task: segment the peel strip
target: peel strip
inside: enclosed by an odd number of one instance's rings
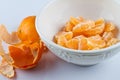
[[[15,76],[15,72],[13,66],[11,65],[13,62],[12,58],[8,55],[10,54],[5,53],[5,52],[2,45],[2,41],[3,41],[9,44],[14,44],[19,42],[19,38],[17,36],[16,32],[12,32],[10,35],[4,25],[0,25],[0,55],[2,58],[2,60],[0,64],[0,73],[9,78],[11,78]]]
[[[11,35],[7,30],[4,25],[1,24],[0,27],[0,36],[2,40],[9,44],[15,44],[21,41],[19,39],[16,32],[12,32]]]

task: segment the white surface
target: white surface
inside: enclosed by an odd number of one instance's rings
[[[70,64],[62,60],[55,56],[50,52],[47,53],[49,54],[44,54],[43,59],[42,59],[37,67],[33,69],[29,70],[21,70],[17,69],[16,72],[16,78],[13,80],[120,80],[120,62],[119,64],[120,58],[120,53],[113,57],[113,58],[99,64],[94,66],[88,67],[81,67],[76,65]],[[14,30],[12,29],[17,28],[20,22],[25,16],[32,15],[36,15],[39,11],[44,5],[48,0],[0,0],[0,24],[2,23],[6,25],[9,29],[10,30]],[[0,76],[0,80],[8,80],[8,79],[1,75]]]

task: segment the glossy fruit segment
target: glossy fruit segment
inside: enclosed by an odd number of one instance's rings
[[[88,45],[90,46],[94,49],[100,49],[105,47],[106,45],[105,41],[104,41],[100,35],[95,35],[97,36],[92,36],[88,38]],[[87,48],[90,50],[92,49]]]
[[[93,31],[93,28],[95,28],[95,24],[94,21],[92,21],[88,20],[88,21],[83,22],[79,24],[78,24],[74,27],[72,33],[73,31],[74,36],[84,35],[88,36],[87,35],[89,36],[92,35]],[[91,33],[88,32],[92,31],[91,32]],[[93,33],[93,35],[94,35],[94,34]]]
[[[58,32],[55,36],[54,41],[55,39],[56,43],[67,48],[78,50],[92,50],[105,48],[111,46],[115,44],[120,41],[116,38],[117,34],[116,29],[117,31],[117,29],[113,23],[109,22],[104,22],[106,21],[102,18],[99,19],[95,21],[91,20],[87,20],[81,17],[78,18],[72,17],[71,16],[69,22],[66,23],[65,28],[63,31]]]
[[[66,23],[65,27],[65,31],[72,31],[74,29],[72,28],[76,26],[75,25],[79,24],[79,23],[84,21],[83,17],[77,17],[79,18],[71,17],[70,16],[70,21]]]
[[[115,25],[114,24],[109,22],[110,23],[106,23],[104,31],[106,32],[110,32],[114,30],[115,30]]]
[[[65,26],[65,31],[70,32],[68,31],[72,31],[72,30],[74,26],[74,25],[69,22],[67,22]]]
[[[58,44],[65,47],[66,45],[65,46],[66,41],[72,39],[73,35],[73,33],[71,32],[66,32],[62,31],[58,33],[55,35],[55,40],[57,43]]]
[[[67,41],[65,44],[66,47],[72,49],[76,49],[77,51],[78,47],[79,40],[74,38],[72,39]]]

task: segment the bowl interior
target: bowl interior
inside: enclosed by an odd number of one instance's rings
[[[119,0],[55,0],[53,1],[46,6],[37,17],[37,29],[41,37],[44,37],[49,40],[52,40],[54,36],[65,24],[68,20],[69,20],[70,16],[79,17],[77,16],[82,16],[86,18],[87,19],[92,19],[94,20],[102,17],[103,18],[106,20],[110,21],[114,23],[115,23],[115,26],[116,24],[119,29],[120,27],[120,5]]]

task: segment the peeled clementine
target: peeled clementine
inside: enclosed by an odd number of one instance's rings
[[[95,27],[95,22],[91,20],[88,20],[88,21],[83,22],[76,25],[76,26],[73,28],[73,31],[72,31],[74,35],[75,36],[83,35],[84,34],[87,35],[87,33],[91,32],[89,30],[90,30]],[[89,32],[87,32],[88,30]],[[87,32],[87,33],[86,33]]]

